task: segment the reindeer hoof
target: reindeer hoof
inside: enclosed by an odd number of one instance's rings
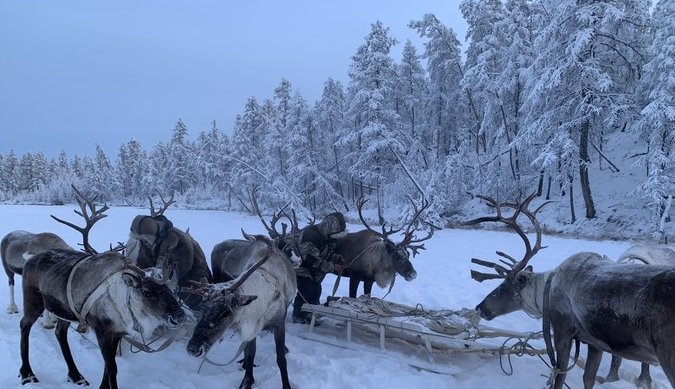
[[[79,386],[88,386],[90,385],[88,381],[84,378],[81,376],[78,377],[74,379],[69,376],[67,381],[75,384]]]
[[[16,305],[10,305],[7,309],[7,313],[12,314],[18,313],[19,311]]]
[[[39,381],[35,375],[32,373],[25,377],[22,377],[21,382],[22,386],[23,385],[30,383],[38,383]]]
[[[614,382],[619,381],[619,379],[618,375],[615,375],[610,373],[605,377],[604,378],[599,376],[596,377],[596,381],[601,384],[603,384],[609,382]]]
[[[651,379],[644,379],[638,378],[635,383],[636,386],[641,389],[652,389],[652,383]]]

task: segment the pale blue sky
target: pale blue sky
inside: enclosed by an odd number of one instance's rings
[[[64,149],[70,154],[93,154],[95,142],[103,145],[110,158],[114,160],[119,145],[134,137],[147,149],[161,140],[167,140],[177,118],[183,118],[193,138],[215,118],[220,129],[230,134],[235,115],[241,112],[248,97],[267,98],[284,76],[311,102],[319,97],[325,80],[330,76],[346,83],[349,63],[358,46],[362,44],[372,22],[380,19],[401,43],[410,38],[422,53],[422,42],[406,24],[412,19],[419,19],[426,13],[433,13],[463,40],[467,28],[458,9],[459,1],[454,0],[228,1],[127,0],[110,2],[86,1],[36,1],[8,0],[0,3],[0,134],[0,155],[13,149],[19,154],[41,150],[52,156]],[[398,62],[402,46],[400,42],[392,54]]]

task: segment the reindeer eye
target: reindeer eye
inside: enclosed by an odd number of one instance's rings
[[[209,328],[214,328],[215,326],[216,325],[212,322],[209,323]]]

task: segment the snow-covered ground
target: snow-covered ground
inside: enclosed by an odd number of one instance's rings
[[[326,323],[317,329],[317,335],[308,338],[308,326],[289,323],[287,327],[288,367],[291,384],[296,388],[344,389],[349,388],[543,388],[548,369],[538,357],[513,358],[514,375],[502,374],[498,357],[461,354],[439,359],[436,369],[450,374],[438,374],[412,367],[429,365],[420,346],[389,342],[387,351],[377,349],[377,337],[358,339],[348,348],[334,346],[329,343],[345,344],[345,330]],[[408,283],[399,278],[387,300],[434,309],[456,309],[475,306],[498,282],[494,281],[480,284],[470,279],[470,257],[493,259],[497,249],[518,255],[522,252],[522,243],[514,234],[492,231],[446,229],[438,232],[426,243],[427,249],[413,261],[419,277]],[[181,339],[164,351],[156,354],[133,354],[126,352],[118,360],[118,381],[121,388],[231,388],[237,386],[244,374],[235,364],[224,367],[205,366],[198,374],[199,360],[188,355],[185,350],[187,339]],[[246,215],[214,211],[188,211],[171,209],[166,213],[176,227],[189,230],[209,257],[213,246],[224,239],[240,237],[240,227],[249,232],[264,232],[257,218]],[[0,206],[0,236],[18,228],[34,232],[49,231],[57,233],[73,246],[80,241],[79,235],[49,218],[49,213],[78,222],[72,206],[5,206]],[[75,386],[66,381],[67,370],[53,333],[35,325],[31,334],[31,363],[41,383],[30,386],[41,388],[66,388]],[[4,311],[8,301],[6,282],[2,281],[0,288],[0,388],[22,388],[17,376],[20,364],[19,341],[19,322],[22,314],[10,315]],[[537,270],[551,269],[568,256],[579,251],[594,251],[615,258],[630,245],[626,242],[588,241],[545,236],[543,244],[549,246],[533,259],[532,263]],[[110,244],[126,240],[130,222],[136,214],[147,214],[147,209],[129,208],[111,208],[108,218],[102,220],[92,229],[92,245],[102,250]],[[84,376],[95,386],[101,381],[103,363],[92,333],[80,336],[73,329],[69,337],[75,360]],[[279,388],[281,383],[275,359],[272,335],[266,334],[259,338],[255,372],[256,388]],[[522,331],[538,331],[541,323],[521,313],[513,313],[488,323],[495,327]],[[625,360],[620,373],[622,381],[595,386],[606,389],[635,387],[632,382],[639,373],[639,363]],[[238,347],[237,339],[227,334],[223,342],[212,349],[210,357],[219,361],[229,360]],[[652,370],[656,388],[670,387],[661,369],[655,366]],[[576,367],[567,377],[570,388],[580,388],[582,371]],[[324,282],[323,301],[332,288],[335,278],[329,275]],[[605,356],[599,373],[605,375],[608,369],[609,357]],[[17,284],[17,304],[22,308],[20,277]],[[339,287],[338,295],[346,295],[348,284],[345,280]],[[387,292],[375,287],[373,295],[381,297]]]

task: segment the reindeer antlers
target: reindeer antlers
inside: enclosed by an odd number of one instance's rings
[[[273,239],[278,238],[282,238],[286,236],[288,226],[284,223],[282,223],[282,231],[281,233],[277,231],[276,226],[279,220],[283,217],[287,218],[291,224],[291,233],[294,234],[299,230],[297,219],[294,211],[292,211],[292,217],[288,215],[288,214],[285,210],[288,204],[283,207],[277,212],[272,214],[273,215],[269,226],[263,217],[257,202],[257,193],[259,189],[259,186],[254,186],[251,191],[250,196],[251,205],[252,209],[256,214],[268,232],[268,235]]]
[[[529,211],[528,207],[530,203],[536,196],[536,191],[524,200],[518,203],[499,203],[490,197],[478,195],[477,197],[485,201],[490,208],[494,208],[496,212],[496,216],[485,216],[468,221],[463,224],[468,225],[473,225],[488,222],[499,222],[505,224],[513,229],[521,238],[524,242],[526,251],[522,259],[518,261],[511,256],[501,251],[496,251],[497,255],[508,260],[508,262],[501,259],[498,261],[509,268],[497,263],[481,260],[473,257],[470,262],[483,266],[494,269],[497,274],[484,273],[472,270],[471,275],[473,279],[479,282],[490,279],[503,278],[511,278],[524,269],[531,258],[541,249],[546,247],[541,245],[541,240],[542,236],[540,224],[536,218],[536,214],[551,201],[545,202],[533,211]],[[532,244],[523,230],[517,223],[517,219],[521,214],[526,216],[529,219],[535,230],[536,236],[535,245]],[[503,217],[501,207],[513,208],[515,212],[509,217]]]
[[[415,245],[412,243],[419,243],[430,239],[434,233],[435,227],[428,223],[422,221],[422,223],[428,225],[431,229],[427,236],[420,239],[416,238],[415,234],[416,228],[420,222],[420,217],[426,208],[427,209],[431,204],[424,198],[420,207],[418,208],[413,199],[408,197],[413,207],[413,217],[407,223],[403,240],[396,246],[404,247],[412,251],[413,257],[417,255],[419,251],[425,249],[424,244]],[[359,197],[356,202],[359,218],[366,229],[379,236],[384,240],[389,240],[389,236],[400,231],[404,228],[396,229],[390,227],[388,231],[386,227],[386,221],[382,226],[382,232],[376,231],[368,225],[362,213],[363,206],[367,201],[363,197]]]
[[[173,193],[171,196],[169,200],[165,201],[164,197],[162,195],[158,190],[157,192],[163,204],[159,209],[155,209],[153,203],[151,196],[147,196],[149,200],[150,206],[151,217],[155,218],[156,217],[162,215],[171,204],[175,203],[174,197]]]
[[[366,221],[362,213],[362,209],[364,204],[368,201],[362,196],[358,198],[356,203],[359,217],[361,221],[365,228],[380,237],[384,240],[388,240],[389,236],[402,230],[400,229],[394,230],[393,226],[387,232],[386,225],[386,221],[382,226],[382,232],[379,232],[370,227]]]
[[[414,234],[420,217],[424,210],[430,206],[430,204],[427,200],[423,198],[422,203],[419,209],[411,197],[408,197],[413,207],[413,211],[414,211],[412,219],[408,223],[408,225],[404,234],[404,239],[399,245],[405,246],[411,250],[414,258],[418,254],[418,250],[425,250],[424,244],[414,245],[411,243],[419,243],[427,240],[431,238],[435,231],[435,227],[428,223],[422,222],[430,227],[430,231],[425,238],[418,239]]]
[[[97,196],[91,199],[88,198],[81,193],[75,186],[71,184],[76,200],[80,207],[80,211],[74,210],[75,213],[85,219],[85,226],[81,227],[51,215],[50,216],[57,221],[70,227],[81,233],[83,237],[83,242],[82,244],[84,251],[90,254],[97,254],[97,252],[89,243],[89,231],[97,221],[107,216],[104,212],[110,208],[104,204],[103,208],[97,211],[95,202]],[[87,212],[90,211],[91,215]]]

